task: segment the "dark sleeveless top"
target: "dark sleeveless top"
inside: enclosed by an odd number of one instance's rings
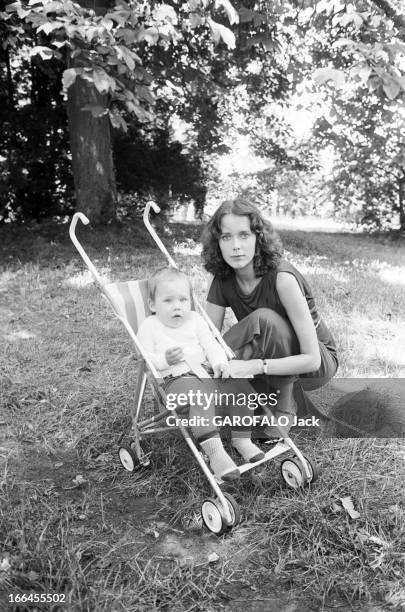
[[[318,339],[330,349],[335,351],[335,343],[331,333],[320,316],[310,287],[307,281],[296,268],[285,260],[281,260],[277,268],[268,272],[263,276],[255,289],[249,294],[244,294],[234,275],[224,279],[214,277],[207,296],[207,301],[222,307],[230,307],[239,321],[258,308],[269,308],[275,311],[281,316],[288,320],[288,316],[281,302],[276,289],[276,280],[278,272],[286,272],[291,274],[295,277],[306,300],[317,332]]]

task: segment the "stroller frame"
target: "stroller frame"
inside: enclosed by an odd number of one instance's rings
[[[122,465],[129,472],[148,467],[150,463],[149,455],[142,450],[141,442],[143,438],[158,433],[179,429],[188,446],[208,481],[215,496],[204,500],[201,509],[203,522],[210,531],[218,535],[230,529],[238,523],[240,516],[238,504],[232,496],[220,488],[222,481],[214,476],[185,426],[180,423],[174,426],[160,424],[170,413],[166,408],[166,396],[164,391],[156,381],[160,378],[158,373],[139,340],[128,318],[119,306],[113,291],[115,285],[102,279],[76,236],[76,226],[79,219],[85,226],[90,222],[83,213],[78,212],[73,215],[69,230],[70,237],[105,299],[109,302],[116,316],[123,324],[135,345],[139,360],[135,393],[135,401],[131,411],[131,425],[130,432],[133,437],[127,444],[119,446],[119,457]],[[304,456],[293,441],[288,437],[281,437],[279,441],[265,454],[264,458],[254,463],[247,463],[237,467],[242,474],[287,452],[292,451],[295,457],[291,459],[285,459],[281,465],[281,474],[286,484],[294,489],[298,489],[315,481],[318,475],[318,468],[314,461]],[[151,225],[149,218],[150,209],[159,214],[160,208],[153,202],[148,202],[143,213],[143,221],[148,231],[171,266],[178,267]],[[151,385],[153,394],[159,405],[165,408],[157,414],[141,420],[141,409],[145,391],[148,381]],[[221,345],[230,359],[234,357],[232,350],[227,346],[219,332],[193,295],[194,308],[202,315],[217,340]],[[118,443],[120,445],[126,433],[120,436]],[[141,284],[147,281],[136,281]]]

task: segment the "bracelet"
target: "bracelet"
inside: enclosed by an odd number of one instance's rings
[[[269,375],[268,368],[268,362],[265,360],[263,360],[263,374],[265,375]]]

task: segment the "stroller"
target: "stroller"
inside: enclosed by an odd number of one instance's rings
[[[132,472],[150,466],[150,454],[144,452],[141,443],[148,436],[174,430],[173,426],[166,425],[165,421],[169,413],[166,407],[166,395],[159,382],[159,375],[136,335],[139,326],[145,317],[151,314],[148,306],[147,279],[112,283],[103,280],[76,237],[75,230],[79,219],[86,225],[90,222],[83,213],[75,213],[70,224],[69,233],[71,239],[100,289],[104,298],[109,302],[116,316],[124,325],[135,345],[138,358],[138,366],[134,405],[131,411],[131,427],[129,435],[124,432],[120,437],[118,453],[120,461],[125,470]],[[179,422],[176,426],[181,432],[194,457],[207,479],[212,489],[212,495],[203,501],[201,507],[202,522],[210,532],[219,535],[230,530],[240,522],[240,510],[237,502],[229,493],[221,489],[222,482],[216,478],[205,461],[203,454],[199,451],[185,426]],[[294,457],[284,459],[281,464],[281,474],[285,483],[294,489],[298,489],[315,481],[318,476],[318,467],[314,461],[304,456],[289,437],[282,437],[259,461],[238,466],[241,475],[246,472],[280,455],[292,451]],[[161,209],[153,202],[149,202],[145,208],[143,216],[144,224],[170,265],[177,268],[176,264],[157,235],[149,220],[151,207],[157,214]],[[143,400],[147,383],[150,383],[153,394],[159,408],[158,413],[147,417],[142,414]],[[225,343],[217,329],[193,296],[194,308],[204,317],[216,339],[224,349],[230,360],[235,356]]]

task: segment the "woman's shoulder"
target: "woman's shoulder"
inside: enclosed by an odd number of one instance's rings
[[[276,276],[280,273],[286,273],[291,275],[295,277],[300,286],[306,286],[307,282],[305,278],[297,268],[287,260],[282,259],[279,263],[276,270]]]
[[[299,272],[286,260],[281,259],[276,266],[268,270],[264,273],[262,278],[267,285],[269,283],[273,285],[276,281],[277,277],[280,272],[287,272],[294,275]]]
[[[288,260],[284,259],[280,259],[280,260],[277,266],[276,271],[277,273],[282,272],[286,272],[291,273],[295,275],[300,274],[299,272]]]
[[[286,260],[282,259],[279,263],[277,267],[276,273],[277,281],[277,286],[279,286],[279,283],[282,282],[282,277],[277,274],[282,273],[293,276],[296,280],[301,290],[305,294],[310,293],[310,289],[307,282],[305,278],[299,271],[296,267]]]
[[[222,278],[218,276],[213,276],[208,292],[207,301],[225,307],[229,305],[229,296],[233,294],[232,287],[232,277]]]

